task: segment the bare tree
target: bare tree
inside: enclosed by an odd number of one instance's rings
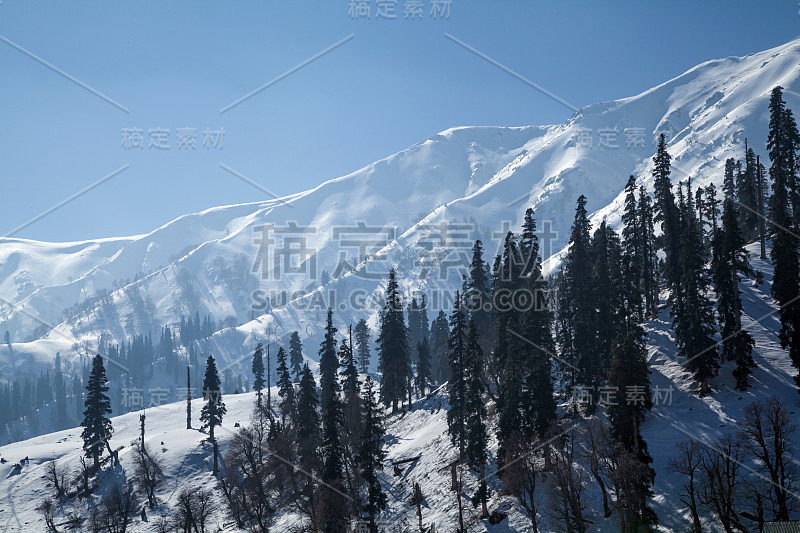
[[[715,514],[727,533],[738,531],[745,533],[747,530],[740,520],[742,488],[739,472],[742,462],[741,445],[729,433],[716,441],[710,446],[704,446],[701,451],[701,503]]]
[[[58,533],[55,523],[56,507],[54,500],[47,496],[36,508],[42,515],[44,517],[48,532]]]
[[[601,492],[603,504],[604,514],[606,518],[610,517],[612,512],[608,500],[608,492],[605,481],[607,473],[604,466],[607,462],[607,456],[613,443],[609,433],[609,427],[598,417],[593,417],[585,421],[581,435],[581,445],[582,453],[588,464],[591,473],[598,485]]]
[[[46,467],[46,476],[48,480],[53,486],[56,492],[56,498],[63,496],[66,488],[66,484],[65,480],[66,474],[63,468],[54,460],[51,460]]]
[[[680,496],[681,502],[689,509],[692,519],[692,533],[702,533],[702,527],[698,510],[699,500],[699,480],[701,461],[701,454],[702,448],[700,444],[693,440],[679,442],[676,446],[678,452],[676,456],[670,459],[669,464],[669,471],[680,474],[686,477]]]
[[[184,488],[178,495],[177,502],[177,506],[174,512],[174,519],[176,527],[186,533],[205,533],[207,524],[214,512],[213,507],[213,496],[211,492],[205,489],[196,490],[194,491]]]
[[[577,446],[577,438],[574,431],[569,431],[566,435],[555,440],[552,445],[551,464],[547,481],[549,490],[551,516],[560,523],[563,530],[584,533],[588,526],[583,515],[585,505],[582,500],[584,489],[584,471],[578,463]]]
[[[793,436],[797,429],[786,406],[775,396],[765,401],[757,401],[747,406],[742,419],[738,425],[739,433],[746,453],[759,461],[760,467],[764,474],[771,482],[767,496],[776,520],[789,520],[789,514],[794,508],[794,501],[789,496],[800,480],[797,469],[792,462]]]
[[[101,519],[108,533],[126,533],[128,525],[137,506],[132,483],[127,482],[122,485],[118,484],[114,484],[109,492],[101,502]]]
[[[544,472],[542,463],[543,459],[528,451],[529,455],[523,455],[513,466],[504,478],[506,485],[506,490],[515,496],[520,505],[526,510],[531,520],[531,529],[532,533],[538,533],[538,513],[541,508],[543,497],[540,485]]]
[[[157,457],[153,455],[146,444],[144,446],[138,441],[135,448],[134,463],[134,480],[137,486],[146,496],[151,509],[156,506],[155,491],[164,479],[162,466]]]

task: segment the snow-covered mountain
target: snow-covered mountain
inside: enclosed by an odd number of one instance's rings
[[[226,360],[250,349],[255,336],[283,340],[290,331],[299,330],[311,341],[316,339],[321,312],[330,304],[340,325],[375,315],[376,305],[361,304],[366,295],[379,294],[390,266],[398,267],[404,290],[429,292],[429,305],[448,307],[445,295],[459,285],[470,242],[481,237],[489,254],[495,254],[505,230],[518,228],[526,207],[534,207],[544,243],[543,252],[553,265],[566,242],[577,196],[586,195],[593,222],[619,223],[624,183],[632,173],[642,185],[650,185],[651,159],[657,134],[666,133],[674,163],[674,179],[694,178],[698,184],[721,181],[724,159],[743,156],[745,139],[763,155],[767,128],[767,100],[772,86],[783,85],[789,108],[800,104],[800,40],[749,56],[710,60],[667,82],[634,97],[586,106],[564,124],[550,126],[453,128],[341,178],[332,179],[315,188],[277,200],[215,208],[181,217],[145,235],[71,243],[48,243],[19,239],[0,240],[0,323],[12,333],[14,358],[19,365],[50,362],[56,350],[75,358],[75,342],[96,346],[99,333],[106,330],[116,341],[178,322],[181,316],[212,314],[218,323],[232,326],[218,332],[206,350]],[[260,227],[273,224],[265,248],[259,248]],[[0,349],[0,368],[9,368],[12,358],[5,346]],[[295,304],[266,310],[263,303],[270,294],[273,306],[293,300]],[[366,264],[359,260],[378,255]]]
[[[475,239],[481,239],[489,255],[495,254],[506,231],[519,228],[525,208],[534,207],[549,268],[556,268],[568,237],[576,199],[583,193],[594,224],[604,219],[617,227],[622,209],[622,190],[630,174],[651,190],[651,161],[658,133],[668,135],[674,181],[690,177],[700,185],[722,182],[722,167],[727,157],[743,158],[745,140],[765,159],[769,92],[781,84],[789,108],[800,106],[800,40],[758,54],[708,61],[659,86],[632,97],[586,106],[564,124],[547,126],[453,128],[355,172],[285,198],[211,209],[179,218],[145,235],[68,243],[48,243],[13,238],[0,241],[0,330],[11,332],[12,346],[0,345],[0,380],[51,366],[58,351],[68,365],[97,347],[101,333],[114,343],[179,322],[182,316],[212,315],[220,328],[200,348],[228,365],[251,352],[258,340],[285,343],[290,331],[300,331],[308,355],[316,352],[326,307],[333,306],[339,330],[363,317],[374,323],[389,268],[396,268],[405,294],[426,293],[430,310],[449,309]],[[771,264],[757,259],[753,266],[765,275],[765,284],[743,281],[744,325],[756,340],[754,386],[747,394],[733,390],[728,365],[714,384],[717,394],[700,400],[692,393],[691,380],[676,358],[667,313],[648,324],[652,385],[671,391],[670,404],[652,410],[643,429],[657,469],[654,505],[666,530],[678,530],[682,520],[676,490],[679,480],[665,465],[675,443],[686,438],[685,430],[710,439],[732,425],[748,402],[777,392],[786,402],[796,402],[792,366],[777,340],[777,320],[769,290]],[[414,480],[422,484],[428,508],[424,520],[436,522],[438,532],[452,529],[454,517],[445,467],[452,455],[442,409],[448,400],[442,391],[416,404],[414,413],[390,421],[389,459],[423,456],[395,478],[387,468],[381,480],[391,489],[389,519],[396,525],[415,524],[415,510],[408,505]],[[46,461],[55,458],[75,468],[80,452],[80,430],[72,429],[1,447],[0,456],[11,462],[0,466],[0,531],[41,530],[35,506],[49,490],[42,478]],[[181,486],[211,483],[202,434],[175,427],[184,406],[172,403],[147,413],[150,442],[165,459],[167,482],[158,499],[172,506]],[[133,413],[114,418],[114,446],[128,446],[138,433],[138,417]],[[229,431],[237,420],[246,424],[253,397],[246,394],[226,396],[229,412],[224,425]],[[495,479],[491,507],[511,509],[504,531],[525,531],[525,517],[498,493]],[[615,521],[603,518],[591,496],[589,510],[601,530],[614,530]],[[154,524],[135,522],[133,531],[153,531]],[[276,531],[293,521],[289,514],[278,517]],[[31,461],[16,472],[10,466],[27,456]],[[231,431],[222,435],[223,450]]]
[[[647,324],[651,386],[660,393],[642,428],[656,471],[653,506],[660,519],[660,531],[685,531],[687,517],[678,496],[683,479],[668,469],[668,460],[675,455],[675,443],[692,437],[708,443],[733,430],[747,404],[776,394],[788,405],[796,405],[796,390],[792,377],[796,373],[785,350],[781,349],[775,333],[779,326],[769,291],[772,269],[768,261],[758,260],[758,245],[748,247],[754,267],[765,275],[762,284],[747,279],[740,284],[743,304],[742,325],[755,338],[753,387],[745,393],[734,389],[733,362],[725,363],[714,383],[715,395],[698,399],[691,374],[685,371],[675,353],[668,310]],[[457,525],[455,494],[450,490],[450,472],[447,467],[457,456],[457,449],[450,443],[446,420],[447,396],[443,389],[415,402],[413,412],[390,418],[387,433],[387,459],[379,478],[389,498],[386,512],[381,514],[381,532],[418,532],[417,509],[411,503],[414,484],[419,482],[424,499],[422,508],[424,525],[436,524],[436,531],[452,531]],[[66,472],[75,473],[82,455],[80,428],[73,428],[0,447],[0,498],[0,532],[45,531],[43,517],[35,508],[46,497],[55,494],[45,474],[49,462],[55,460]],[[193,400],[193,430],[185,429],[185,403],[177,402],[146,410],[147,443],[163,466],[165,481],[156,494],[159,505],[148,513],[147,523],[135,517],[128,530],[136,533],[157,531],[158,520],[176,507],[181,488],[212,488],[218,485],[211,473],[211,447],[204,434],[196,429],[202,400]],[[514,500],[502,492],[499,478],[493,474],[497,441],[491,436],[487,479],[492,493],[488,508],[508,512],[508,518],[491,527],[467,501],[464,516],[470,532],[530,531],[529,520]],[[139,435],[139,412],[113,417],[112,448],[119,449],[120,467],[105,469],[99,480],[98,497],[133,470],[134,444]],[[222,454],[227,449],[238,424],[249,424],[255,396],[249,393],[223,396],[228,412],[221,428],[217,428]],[[584,497],[586,517],[593,522],[590,531],[610,532],[619,530],[617,514],[604,518],[598,487],[587,477]],[[72,496],[59,502],[56,524],[63,532],[71,516],[87,517],[89,501]],[[211,531],[238,532],[225,510],[224,497],[216,489]],[[276,510],[272,531],[301,531],[302,518],[289,507]],[[476,473],[465,471],[464,494],[472,494],[477,487]],[[540,519],[540,532],[558,531],[546,515]],[[397,475],[389,462],[420,457],[403,465]],[[710,519],[705,525],[709,531],[717,531]]]

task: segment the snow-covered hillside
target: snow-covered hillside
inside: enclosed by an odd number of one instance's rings
[[[317,188],[276,200],[217,208],[182,217],[144,236],[60,244],[11,239],[0,241],[0,296],[4,301],[0,321],[11,332],[16,365],[32,367],[51,362],[56,350],[68,359],[77,357],[76,341],[95,347],[99,333],[106,330],[117,341],[170,324],[196,312],[237,327],[219,331],[205,349],[226,361],[249,350],[257,337],[283,342],[290,331],[300,330],[310,345],[317,343],[319,318],[327,305],[334,306],[339,326],[374,317],[377,306],[362,304],[366,296],[379,293],[389,266],[397,266],[405,291],[428,291],[430,307],[447,306],[446,295],[460,284],[467,243],[481,237],[489,254],[495,254],[505,230],[518,228],[525,208],[535,207],[545,254],[554,266],[568,237],[575,199],[584,193],[595,224],[604,217],[613,225],[619,224],[623,186],[631,173],[648,186],[655,138],[660,132],[669,136],[674,179],[721,182],[724,159],[743,156],[745,139],[763,156],[767,126],[767,100],[770,89],[781,83],[790,109],[800,104],[800,40],[746,57],[732,57],[706,62],[663,84],[634,97],[586,106],[562,125],[512,128],[488,127],[453,128],[344,177],[325,182]],[[260,252],[258,227],[275,225],[267,240],[274,241]],[[12,366],[12,356],[5,346],[0,347],[0,369]],[[295,304],[265,310],[264,299],[271,294],[273,305],[291,301]],[[305,251],[280,255],[284,241]],[[373,259],[353,272],[365,255]]]
[[[678,494],[681,476],[668,472],[667,464],[676,443],[691,437],[709,443],[734,426],[747,403],[776,394],[789,405],[796,406],[797,395],[792,376],[796,373],[776,337],[777,321],[769,291],[771,265],[757,258],[757,245],[749,248],[754,268],[764,273],[764,282],[757,286],[753,280],[745,280],[740,284],[744,306],[743,325],[756,340],[753,387],[745,393],[733,389],[732,363],[726,364],[713,384],[715,395],[698,399],[692,380],[676,358],[667,311],[647,325],[650,348],[651,385],[660,398],[642,426],[656,469],[654,506],[664,531],[680,531],[685,525]],[[454,493],[450,489],[449,465],[458,454],[448,438],[446,418],[447,397],[443,389],[415,402],[414,412],[389,418],[387,458],[380,478],[389,496],[388,510],[382,515],[381,531],[416,531],[418,520],[415,507],[410,504],[414,483],[419,483],[424,497],[423,522],[436,525],[436,531],[451,531],[457,526],[457,507]],[[0,457],[8,461],[0,466],[0,531],[9,532],[44,531],[43,519],[35,507],[54,491],[44,478],[47,462],[54,460],[69,471],[78,470],[82,444],[79,427],[0,447]],[[218,481],[211,475],[211,446],[203,440],[208,436],[196,429],[185,430],[185,403],[179,402],[146,410],[147,443],[163,462],[166,482],[157,493],[159,508],[149,512],[147,523],[135,518],[130,531],[156,531],[157,518],[170,512],[182,487],[214,487]],[[488,477],[492,491],[489,510],[502,509],[510,514],[502,523],[491,527],[467,501],[465,514],[472,532],[528,531],[528,520],[513,500],[501,494],[499,480],[494,474],[496,443],[492,438]],[[132,470],[133,452],[131,445],[139,436],[139,412],[114,417],[112,448],[124,447],[120,453],[121,468],[107,471],[97,497],[109,488],[113,479],[126,479]],[[219,439],[223,455],[237,424],[247,425],[254,403],[254,393],[224,396],[228,410]],[[587,477],[587,515],[594,523],[592,531],[615,531],[618,527],[616,514],[603,519],[599,495],[593,481]],[[89,502],[73,498],[60,505],[58,524],[74,513],[86,517]],[[274,531],[291,531],[302,522],[288,510],[281,510],[275,516]],[[226,531],[236,531],[220,498],[214,523]],[[478,484],[474,471],[466,474],[464,493],[471,494]],[[390,462],[419,456],[417,460],[403,465],[399,475],[395,475]],[[202,400],[193,400],[194,427],[200,426],[197,418]],[[545,519],[539,531],[556,531]],[[20,471],[12,466],[28,457]]]

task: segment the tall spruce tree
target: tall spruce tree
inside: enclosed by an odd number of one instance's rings
[[[661,134],[659,138],[657,152],[653,159],[654,165],[653,175],[654,179],[654,222],[661,223],[662,234],[660,247],[665,251],[664,277],[670,291],[671,303],[675,306],[680,300],[681,290],[680,231],[680,214],[676,205],[670,178],[671,168],[671,155],[667,152],[665,135]]]
[[[671,311],[675,328],[675,341],[678,348],[678,355],[685,358],[684,365],[694,376],[699,385],[699,391],[702,396],[711,392],[709,380],[717,374],[719,366],[717,349],[713,339],[714,329],[714,318],[713,307],[708,295],[710,280],[703,256],[702,243],[691,202],[684,201],[681,187],[679,191],[680,219],[680,288],[681,296],[679,300],[674,299]],[[687,197],[691,197],[691,183],[687,187],[688,192]],[[678,290],[677,285],[670,290]]]
[[[338,378],[335,374],[330,383],[325,406],[323,410],[323,439],[322,443],[323,465],[320,492],[320,500],[317,512],[321,531],[327,533],[346,533],[348,529],[348,510],[344,481],[344,446],[342,441],[341,430],[343,423],[342,403],[339,394],[339,387]]]
[[[779,86],[773,89],[769,105],[770,115],[768,141],[767,147],[771,163],[769,172],[772,183],[772,193],[770,199],[770,216],[772,224],[773,243],[770,255],[774,268],[771,292],[778,304],[781,323],[779,337],[783,348],[788,350],[794,368],[800,369],[800,268],[798,264],[798,245],[796,220],[800,206],[792,203],[793,191],[797,183],[797,175],[796,154],[798,146],[797,128],[783,101],[783,88]],[[800,374],[794,378],[800,388]]]
[[[483,357],[483,352],[480,345],[477,326],[474,321],[470,319],[465,343],[464,362],[464,400],[463,409],[465,414],[464,421],[466,462],[480,472],[479,487],[475,500],[480,501],[482,508],[482,518],[488,516],[487,504],[488,494],[488,489],[485,478],[485,467],[488,449],[488,438],[486,424],[487,412],[483,397],[485,390],[483,375],[484,362]]]
[[[335,335],[337,330],[333,325],[332,315],[333,316],[332,308],[328,308],[325,329],[324,337],[319,350],[320,371],[321,406],[324,411],[327,407],[328,395],[331,389],[330,385],[336,379],[340,364],[337,355],[337,347]]]
[[[385,303],[382,311],[380,332],[377,340],[379,352],[379,361],[382,374],[380,393],[381,402],[387,406],[391,406],[393,414],[398,411],[400,402],[405,399],[409,380],[411,375],[409,363],[406,326],[396,278],[396,271],[391,269],[385,295]]]
[[[95,471],[99,468],[99,459],[105,446],[111,452],[109,441],[113,432],[112,424],[108,416],[112,413],[110,400],[107,394],[109,389],[107,385],[108,381],[102,358],[99,354],[93,358],[91,371],[86,388],[85,408],[81,425],[84,428],[82,432],[83,448],[86,457],[92,457]]]
[[[472,255],[466,289],[463,295],[464,305],[471,319],[475,322],[482,349],[485,353],[489,353],[493,343],[491,332],[491,286],[488,266],[483,258],[483,248],[481,240],[476,240],[472,249]],[[531,232],[536,231],[534,222]]]
[[[571,233],[569,247],[564,261],[559,298],[559,334],[563,361],[569,363],[569,375],[568,382],[571,387],[579,386],[589,388],[590,394],[599,382],[601,372],[599,354],[595,345],[596,335],[595,328],[596,324],[593,279],[594,275],[591,254],[590,225],[586,208],[586,198],[582,194],[578,199]],[[593,400],[589,405],[595,405]]]
[[[417,346],[417,350],[418,354],[417,359],[416,387],[420,395],[424,396],[428,387],[432,383],[431,366],[431,362],[428,338],[423,338],[421,342]]]
[[[203,395],[205,402],[201,410],[200,420],[203,423],[201,429],[209,428],[209,439],[213,446],[213,473],[215,474],[219,471],[218,466],[218,444],[215,435],[215,428],[221,425],[223,417],[227,411],[224,403],[222,397],[219,374],[213,356],[209,356],[207,360],[203,386]]]
[[[643,187],[639,190],[638,215],[639,221],[638,225],[641,233],[640,241],[641,245],[641,259],[642,291],[644,296],[646,314],[651,318],[657,317],[659,304],[658,261],[653,222],[652,199]]]
[[[624,298],[622,303],[626,322],[635,320],[639,323],[643,321],[642,299],[645,262],[644,253],[644,243],[645,233],[640,225],[639,209],[637,203],[635,179],[631,174],[625,188],[625,201],[622,219],[623,226],[622,235],[622,252],[623,256],[621,276]],[[626,324],[627,329],[631,324]]]
[[[369,372],[370,361],[371,357],[370,351],[371,333],[368,325],[365,319],[361,318],[354,328],[354,333],[357,357],[358,367],[360,373],[365,374]]]
[[[261,408],[262,392],[265,383],[264,376],[265,370],[263,360],[263,347],[261,343],[258,343],[253,356],[252,363],[252,371],[254,375],[253,390],[256,390],[257,407]]]
[[[374,533],[379,532],[375,520],[377,515],[386,508],[388,498],[382,488],[378,475],[382,468],[384,459],[386,454],[383,448],[383,440],[385,433],[384,419],[375,397],[375,385],[373,380],[368,376],[365,381],[361,405],[362,409],[363,431],[360,448],[358,455],[358,464],[361,476],[366,484],[366,501],[363,510],[368,514],[370,531]]]
[[[456,292],[454,305],[450,320],[449,355],[448,360],[450,372],[450,378],[448,382],[449,404],[447,416],[448,432],[454,445],[458,445],[460,461],[465,459],[465,423],[466,419],[465,396],[466,389],[465,374],[467,325],[465,311],[462,305],[460,292]]]
[[[748,377],[755,365],[751,354],[754,342],[748,332],[742,329],[741,322],[742,307],[739,288],[739,273],[750,274],[751,270],[749,264],[747,252],[744,247],[745,241],[740,230],[734,202],[731,197],[726,197],[723,204],[722,227],[716,231],[713,244],[712,277],[717,298],[717,305],[722,341],[722,359],[736,362],[736,367],[733,373],[736,379],[736,389],[745,390],[749,387]]]
[[[759,214],[757,196],[758,192],[757,183],[757,170],[756,157],[752,148],[747,147],[747,141],[745,138],[745,162],[743,171],[739,173],[737,187],[737,193],[736,198],[739,203],[740,208],[738,213],[739,217],[738,225],[741,229],[745,243],[754,241],[758,235]]]
[[[280,399],[279,406],[281,410],[281,428],[287,428],[287,419],[294,424],[296,420],[296,403],[294,387],[287,362],[287,356],[283,347],[280,347],[277,354],[277,361],[278,365],[277,369],[278,379],[277,383],[278,389],[278,395]]]
[[[620,393],[608,406],[607,413],[611,423],[612,435],[626,453],[630,454],[641,465],[638,469],[643,475],[621,477],[624,482],[633,484],[630,493],[635,495],[635,502],[620,508],[621,522],[624,526],[622,531],[649,531],[651,526],[658,523],[658,518],[654,511],[648,507],[647,500],[652,497],[655,472],[650,466],[653,460],[648,451],[646,442],[642,436],[640,428],[646,413],[652,406],[646,357],[646,349],[641,337],[638,333],[620,335],[614,343],[612,360],[609,372],[609,386]]]
[[[319,473],[320,469],[318,449],[320,441],[319,399],[317,393],[316,382],[307,364],[305,362],[301,375],[297,397],[297,411],[296,432],[299,466],[307,472]],[[304,491],[307,495],[312,492],[314,488],[313,479],[309,477]]]
[[[346,443],[353,450],[361,435],[361,429],[360,384],[351,342],[349,339],[342,339],[339,350],[339,358],[341,366],[343,405],[343,426],[345,430]]]
[[[449,336],[449,328],[447,316],[443,310],[439,310],[437,316],[432,323],[430,335],[430,347],[432,374],[434,383],[439,384],[446,382],[449,377],[449,369],[447,360]]]
[[[291,369],[295,382],[299,382],[302,375],[303,356],[302,353],[302,343],[299,336],[299,332],[295,331],[290,335],[289,350],[289,361]]]

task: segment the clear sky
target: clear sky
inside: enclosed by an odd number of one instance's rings
[[[270,197],[221,167],[220,163],[278,195],[293,193],[355,170],[452,126],[553,124],[567,120],[574,110],[515,78],[446,37],[445,32],[576,106],[633,95],[675,76],[704,60],[759,51],[797,38],[800,33],[799,1],[681,1],[451,0],[448,17],[431,15],[433,0],[369,0],[370,16],[355,18],[350,0],[168,1],[0,0],[0,235],[4,235],[101,179],[106,181],[15,234],[20,237],[56,241],[145,233],[180,215],[218,205],[256,201]],[[335,48],[225,112],[220,110],[338,43]],[[179,129],[194,128],[196,149],[178,149]],[[381,2],[393,6],[396,19],[378,18]],[[125,128],[142,130],[143,149],[135,148],[136,134],[124,134]],[[159,141],[158,129],[169,130],[164,149],[148,146]],[[56,73],[27,54],[32,54],[65,73]],[[180,132],[181,140],[191,141],[191,130]],[[413,8],[422,3],[422,19]],[[213,134],[205,147],[205,130]]]

